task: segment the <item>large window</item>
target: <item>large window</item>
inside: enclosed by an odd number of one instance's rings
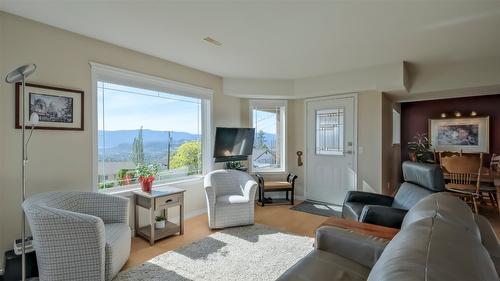
[[[209,104],[206,99],[192,95],[176,94],[160,90],[158,86],[153,84],[149,85],[147,80],[140,83],[117,83],[118,79],[108,79],[104,75],[95,79],[96,86],[97,122],[96,172],[97,176],[97,189],[132,187],[139,183],[134,169],[140,164],[157,166],[160,170],[154,182],[158,184],[187,179],[204,173],[204,153],[206,145],[206,113]],[[133,87],[137,84],[142,87]]]
[[[285,135],[286,121],[286,101],[270,101],[262,100],[260,101],[251,101],[251,122],[254,129],[255,127],[255,136],[252,160],[252,171],[275,172],[285,171],[286,155],[286,139]]]

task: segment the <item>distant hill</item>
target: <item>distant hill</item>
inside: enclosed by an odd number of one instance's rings
[[[106,149],[113,149],[127,151],[131,151],[131,147],[134,139],[138,134],[138,130],[118,130],[114,131],[105,131],[104,134],[106,145]],[[162,146],[166,148],[166,144],[168,143],[168,131],[159,131],[144,129],[143,132],[143,140],[145,148],[150,146],[153,150],[161,149]],[[198,140],[201,135],[182,132],[174,132],[171,132],[172,140],[174,144],[187,141]],[[103,137],[103,132],[101,129],[98,133],[99,137]]]

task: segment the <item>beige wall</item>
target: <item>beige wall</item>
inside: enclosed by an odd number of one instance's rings
[[[364,191],[381,193],[382,173],[381,161],[382,157],[382,93],[377,91],[365,91],[358,94],[358,188]]]
[[[394,189],[394,184],[392,181],[392,172],[393,166],[392,164],[394,160],[392,138],[393,140],[392,132],[393,126],[392,122],[393,116],[393,102],[384,94],[382,94],[382,144],[381,142],[382,147],[381,154],[382,152],[381,162],[382,172],[381,189],[381,193],[390,195]]]
[[[297,187],[296,192],[297,196],[304,196],[304,166],[298,166],[296,152],[301,151],[305,154],[305,147],[304,143],[305,139],[305,117],[304,112],[305,106],[304,99],[289,101],[288,106],[289,110],[288,121],[288,168],[290,172],[296,174],[298,178],[296,183]],[[302,161],[305,162],[305,155],[302,156]]]
[[[92,163],[91,94],[91,76],[89,62],[92,61],[138,72],[209,88],[215,90],[214,103],[214,126],[240,126],[240,99],[232,97],[224,96],[222,92],[222,81],[220,77],[177,64],[55,28],[8,14],[0,12],[0,72],[2,79],[0,86],[0,208],[0,248],[2,252],[12,247],[12,241],[20,235],[20,221],[21,217],[20,200],[20,131],[14,128],[14,96],[13,87],[3,82],[3,75],[13,68],[26,63],[32,62],[37,64],[38,68],[28,81],[70,88],[81,89],[85,92],[85,131],[36,131],[30,143],[30,156],[28,176],[28,195],[51,190],[79,190],[90,191],[92,187],[91,177]],[[186,212],[203,208],[205,204],[200,182],[188,188]],[[0,264],[4,264],[1,255]]]

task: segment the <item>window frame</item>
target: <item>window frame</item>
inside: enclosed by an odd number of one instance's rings
[[[395,145],[400,145],[401,143],[401,113],[397,111],[397,110],[393,108],[392,111],[392,144]]]
[[[92,96],[91,105],[92,120],[91,124],[92,136],[92,185],[93,191],[103,191],[98,189],[98,112],[97,89],[97,82],[100,81],[161,92],[195,98],[201,99],[201,126],[202,158],[202,175],[204,175],[212,170],[212,144],[213,134],[212,129],[213,119],[212,115],[214,90],[153,76],[93,62],[89,62],[91,70]],[[128,192],[132,190],[141,188],[138,184],[127,187],[106,188],[104,192]],[[193,175],[192,180],[200,180],[200,175]],[[183,179],[182,181],[188,181],[191,179]]]
[[[253,154],[248,161],[249,163],[249,171],[252,173],[264,173],[262,174],[271,173],[285,173],[287,170],[287,144],[288,146],[287,139],[288,113],[288,104],[287,100],[268,100],[256,99],[249,101],[249,126],[254,129],[253,111],[254,109],[274,107],[278,107],[282,108],[283,112],[282,117],[284,122],[281,122],[281,129],[282,141],[280,149],[282,157],[281,158],[281,168],[253,168]]]

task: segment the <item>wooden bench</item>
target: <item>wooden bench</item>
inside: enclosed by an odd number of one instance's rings
[[[298,177],[296,175],[290,174],[286,177],[286,181],[269,181],[265,182],[263,176],[260,174],[256,174],[258,181],[259,192],[258,201],[262,207],[266,204],[270,204],[274,201],[265,198],[265,192],[286,192],[285,202],[290,202],[290,204],[294,206],[294,193],[295,181]],[[281,203],[281,201],[275,203]]]

